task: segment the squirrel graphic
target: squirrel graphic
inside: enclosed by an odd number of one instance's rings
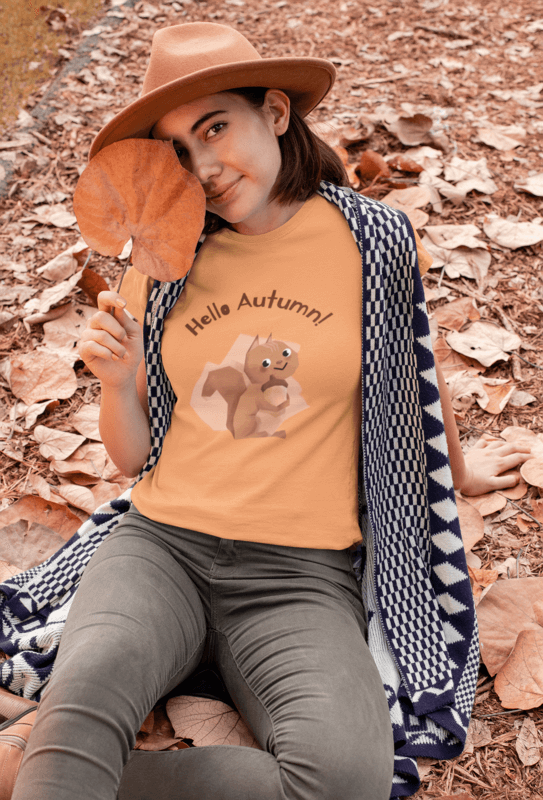
[[[265,343],[261,344],[257,334],[246,354],[243,373],[234,367],[230,366],[218,368],[210,372],[202,389],[202,396],[209,397],[218,391],[227,403],[227,419],[226,426],[235,439],[248,438],[259,438],[271,436],[286,438],[286,431],[280,430],[272,434],[259,429],[258,418],[259,411],[266,411],[278,414],[290,405],[287,378],[293,375],[298,366],[298,355],[286,343],[273,339],[271,332]]]

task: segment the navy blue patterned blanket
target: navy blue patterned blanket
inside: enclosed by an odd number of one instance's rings
[[[412,795],[419,786],[416,757],[452,758],[462,752],[473,703],[479,663],[477,625],[458,520],[421,279],[419,274],[413,233],[405,215],[347,189],[323,182],[319,194],[337,205],[345,217],[361,252],[363,282],[362,367],[362,412],[360,488],[360,522],[366,546],[353,554],[368,617],[368,642],[387,693],[396,749],[392,798]],[[0,665],[0,684],[15,693],[37,699],[49,678],[70,604],[82,573],[92,554],[130,507],[130,491],[100,507],[61,549],[44,563],[0,584],[1,648],[10,658]],[[164,319],[182,292],[187,276],[178,282],[154,284],[147,307],[144,332],[152,440],[152,451],[139,479],[157,462],[172,413],[174,396],[161,362],[161,339]]]

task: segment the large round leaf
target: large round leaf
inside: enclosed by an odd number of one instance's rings
[[[206,200],[203,189],[196,177],[181,166],[171,142],[143,139],[127,139],[115,143],[101,150],[85,169],[80,178],[75,192],[73,206],[83,238],[90,247],[103,255],[119,255],[131,236],[133,240],[132,260],[137,270],[160,281],[171,281],[185,276],[192,263],[196,245],[204,225]]]

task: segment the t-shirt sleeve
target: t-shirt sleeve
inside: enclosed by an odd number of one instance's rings
[[[415,230],[414,233],[416,244],[418,260],[420,275],[423,276],[428,270],[431,266],[433,262],[432,258],[423,246],[419,237]]]
[[[120,295],[126,299],[127,303],[127,309],[138,321],[143,326],[148,297],[151,289],[152,283],[147,276],[137,271],[134,267],[130,267],[127,271],[123,280]]]

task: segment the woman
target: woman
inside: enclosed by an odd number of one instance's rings
[[[142,97],[114,118],[96,138],[90,155],[123,138],[149,137],[173,142],[182,165],[197,177],[206,195],[208,235],[187,278],[149,291],[147,279],[132,269],[120,294],[104,291],[80,347],[80,356],[102,383],[100,431],[109,454],[126,476],[144,475],[132,492],[132,507],[90,560],[70,611],[52,678],[44,694],[12,800],[142,799],[307,800],[331,798],[380,800],[412,793],[416,787],[415,755],[426,753],[445,757],[460,753],[473,698],[479,660],[473,610],[458,526],[420,284],[409,277],[421,250],[403,215],[346,191],[342,166],[329,148],[310,134],[302,119],[332,87],[334,67],[321,59],[262,59],[240,33],[217,24],[195,23],[160,30],[155,36]],[[137,731],[155,703],[203,662],[214,663],[263,750],[224,746],[131,755]],[[443,379],[438,377],[455,486],[469,481]],[[362,524],[368,551],[364,607],[351,560],[362,539]],[[156,423],[156,406],[162,402],[162,366],[175,395],[171,421]],[[368,494],[369,517],[361,516],[364,484]],[[159,324],[160,356],[152,347]],[[363,248],[365,284],[359,280]]]

